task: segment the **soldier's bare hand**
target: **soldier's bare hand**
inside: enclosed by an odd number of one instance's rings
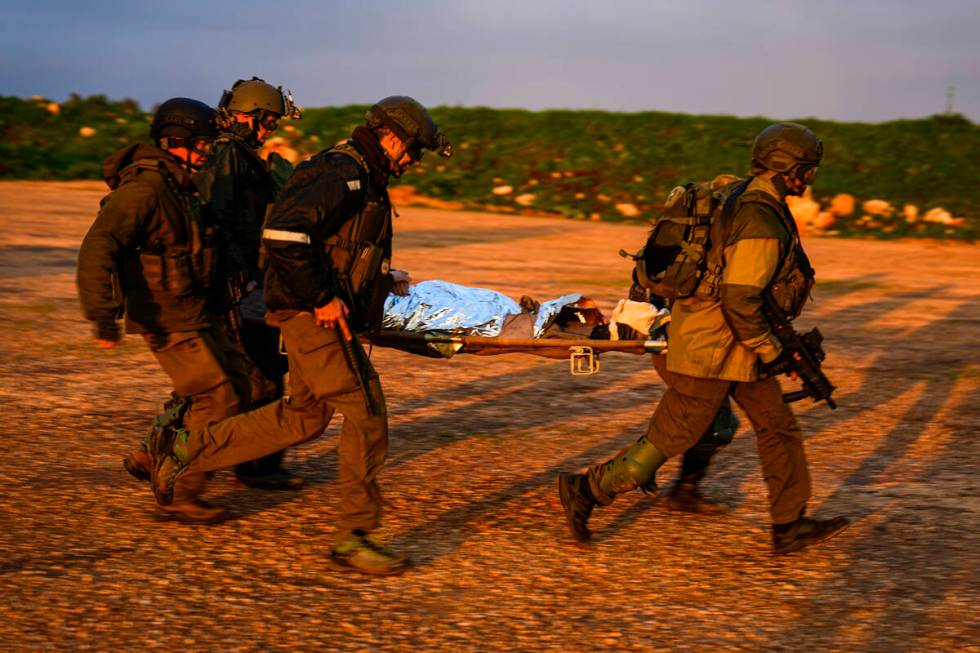
[[[338,328],[345,339],[349,341],[352,337],[346,318],[349,313],[345,303],[339,297],[334,297],[329,303],[322,307],[314,309],[315,318],[318,325],[329,329]]]
[[[408,272],[405,271],[392,269],[390,272],[393,279],[393,285],[392,292],[399,296],[407,296],[409,292],[409,287],[411,283],[411,278]]]

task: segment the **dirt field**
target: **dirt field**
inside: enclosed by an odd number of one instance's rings
[[[799,404],[816,491],[811,510],[819,516],[848,514],[855,522],[841,537],[799,555],[770,556],[767,503],[751,429],[746,427],[719,457],[704,490],[731,506],[721,517],[677,516],[641,493],[627,495],[594,516],[595,544],[583,550],[567,537],[555,488],[556,474],[598,461],[639,436],[662,388],[646,357],[608,354],[597,377],[571,377],[562,362],[522,356],[435,360],[375,349],[391,410],[391,455],[381,480],[389,506],[381,537],[412,556],[417,568],[400,578],[376,580],[335,574],[324,565],[336,511],[336,423],[324,437],[291,453],[290,466],[309,481],[300,493],[264,493],[239,487],[228,471],[216,475],[208,497],[238,511],[238,518],[213,528],[156,523],[150,491],[126,475],[119,461],[141,438],[170,386],[137,337],[109,353],[95,348],[77,305],[73,278],[77,247],[95,212],[104,187],[94,183],[7,183],[0,185],[0,649],[13,650],[198,651],[386,650],[891,651],[980,650],[978,431],[980,424],[980,247],[958,244],[816,240],[807,243],[821,283],[800,326],[819,325],[826,338],[827,373],[838,386],[839,409]],[[573,290],[593,296],[608,310],[625,292],[628,265],[616,251],[637,246],[645,230],[641,227],[405,208],[396,222],[396,264],[420,280],[439,278],[545,300]],[[677,469],[673,460],[660,474],[663,486]]]

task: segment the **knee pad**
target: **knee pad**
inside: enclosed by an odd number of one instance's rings
[[[667,459],[658,449],[643,436],[635,443],[604,465],[603,474],[599,482],[599,487],[606,495],[611,497],[647,485],[654,476],[657,470]]]
[[[711,438],[718,448],[724,447],[731,443],[741,422],[726,401],[720,408],[711,427]]]

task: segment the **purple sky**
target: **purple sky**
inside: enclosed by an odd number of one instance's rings
[[[870,121],[920,117],[945,111],[947,87],[955,88],[953,110],[980,122],[980,0],[741,0],[605,0],[442,1],[430,0],[293,0],[286,2],[238,0],[146,2],[34,0],[4,3],[0,33],[0,95],[65,97],[72,92],[136,98],[145,107],[179,94],[213,103],[236,78],[257,75],[292,88],[300,106],[367,103],[390,94],[409,94],[428,104],[485,105],[499,107],[641,110]]]

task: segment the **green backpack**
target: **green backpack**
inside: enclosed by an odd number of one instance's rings
[[[722,214],[744,190],[748,181],[731,175],[720,175],[709,182],[693,182],[674,188],[667,197],[664,210],[654,223],[645,246],[633,255],[621,250],[621,255],[632,258],[635,263],[634,275],[636,283],[658,296],[667,299],[682,299],[693,296],[707,276],[711,277],[710,288],[702,288],[702,294],[712,295],[720,278],[720,264],[709,270],[710,235],[712,226]]]

